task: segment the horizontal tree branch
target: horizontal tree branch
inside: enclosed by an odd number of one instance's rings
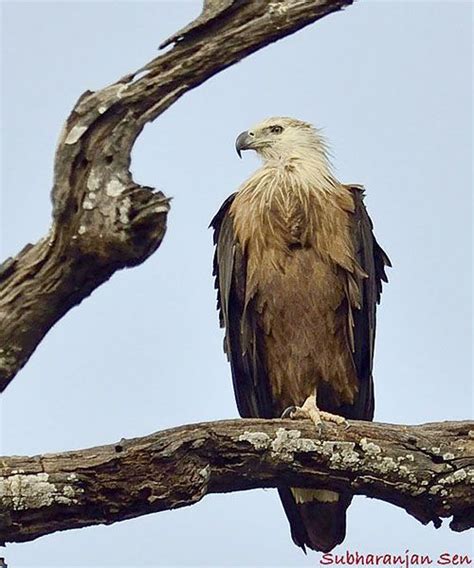
[[[135,183],[130,172],[130,155],[134,142],[146,123],[153,120],[185,93],[220,71],[266,45],[350,4],[354,0],[274,0],[270,2],[231,0],[207,0],[201,17],[164,43],[176,45],[134,73],[97,92],[86,91],[79,99],[64,126],[56,151],[52,197],[54,222],[49,234],[34,245],[28,245],[14,258],[7,259],[0,268],[0,392],[4,390],[27,361],[47,332],[61,317],[109,278],[116,270],[140,264],[158,248],[165,233],[169,202],[161,192]]]
[[[474,525],[474,422],[449,422],[407,426],[351,421],[349,428],[326,423],[320,434],[309,421],[271,420],[232,420],[184,426],[156,433],[146,437],[121,441],[116,444],[77,451],[32,457],[0,457],[0,543],[27,541],[56,531],[98,524],[108,524],[150,513],[191,505],[208,494],[284,485],[350,490],[358,494],[383,500],[403,508],[425,525],[431,520],[437,528],[443,518],[452,517],[450,527],[456,531],[466,530]]]

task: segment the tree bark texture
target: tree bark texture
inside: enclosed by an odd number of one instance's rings
[[[52,196],[53,208],[53,223],[48,235],[33,245],[29,244],[14,258],[7,259],[0,267],[0,392],[4,390],[27,361],[50,328],[64,315],[119,269],[140,264],[158,248],[165,233],[169,201],[161,192],[135,183],[129,170],[131,149],[145,124],[160,115],[182,95],[218,72],[268,44],[350,4],[354,0],[273,0],[268,2],[232,0],[206,0],[201,16],[162,45],[174,44],[173,48],[154,59],[136,72],[97,92],[87,91],[80,97],[65,124],[56,151]]]
[[[232,420],[178,427],[141,438],[121,441],[111,445],[64,453],[30,457],[0,457],[0,543],[27,541],[56,531],[98,524],[106,524],[154,512],[177,508],[198,502],[207,494],[285,485],[350,490],[357,494],[380,499],[401,507],[425,525],[431,521],[438,528],[442,518],[451,517],[450,527],[456,531],[466,530],[474,525],[474,422],[449,422],[407,426],[351,421],[349,428],[326,423],[320,433],[309,420]]]

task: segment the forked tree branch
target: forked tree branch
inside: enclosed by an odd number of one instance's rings
[[[438,528],[442,518],[452,517],[450,525],[453,530],[462,531],[474,525],[474,422],[449,422],[407,426],[351,421],[349,428],[327,424],[319,435],[309,421],[269,420],[233,420],[183,426],[144,437],[86,450],[32,457],[16,457],[0,458],[0,543],[27,541],[56,531],[98,524],[107,524],[138,516],[193,504],[210,494],[282,485],[350,490],[355,493],[383,500],[403,508],[424,524],[432,521]]]
[[[145,124],[160,115],[182,95],[218,72],[268,44],[350,4],[354,0],[274,0],[270,1],[206,0],[202,16],[164,43],[176,43],[172,49],[108,87],[96,92],[87,91],[79,99],[66,122],[56,151],[52,197],[54,221],[50,233],[34,245],[28,245],[14,258],[9,258],[0,267],[0,393],[23,366],[53,324],[119,269],[140,264],[158,248],[165,233],[169,201],[162,193],[135,183],[129,169],[132,146]]]

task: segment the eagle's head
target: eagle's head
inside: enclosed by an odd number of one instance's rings
[[[325,142],[319,131],[307,122],[287,117],[273,117],[264,120],[238,136],[236,140],[236,150],[240,157],[243,150],[253,149],[265,160],[286,158],[309,151],[315,151],[326,155],[327,149]]]

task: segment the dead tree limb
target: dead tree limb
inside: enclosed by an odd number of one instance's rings
[[[452,517],[450,527],[456,531],[466,530],[474,525],[474,422],[450,422],[405,426],[353,421],[349,429],[327,423],[321,435],[317,435],[313,425],[307,421],[269,420],[234,420],[185,426],[164,431],[142,438],[120,441],[115,444],[85,450],[31,457],[0,457],[0,543],[27,541],[56,531],[98,524],[108,524],[138,516],[194,504],[210,493],[222,493],[285,484],[302,487],[322,487],[330,489],[349,489],[355,493],[386,501],[403,508],[425,525],[431,521],[438,527],[442,518]]]
[[[53,207],[53,224],[49,234],[34,245],[29,244],[14,258],[7,259],[0,267],[0,392],[4,390],[27,361],[47,332],[63,315],[89,295],[118,269],[139,265],[157,249],[165,233],[169,201],[161,192],[134,183],[129,169],[132,146],[145,124],[160,115],[182,95],[218,72],[268,44],[350,4],[354,0],[275,0],[269,2],[230,0],[207,0],[199,18],[164,44],[176,42],[172,49],[116,83],[96,92],[87,91],[79,98],[62,131],[56,152],[52,195]]]

